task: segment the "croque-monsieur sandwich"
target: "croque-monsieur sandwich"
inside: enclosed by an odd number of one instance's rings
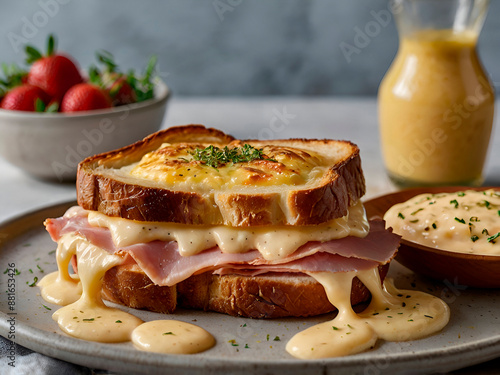
[[[374,223],[371,234],[360,199],[365,189],[358,148],[349,142],[325,140],[239,141],[219,131],[200,126],[170,127],[128,147],[87,159],[80,164],[77,179],[78,208],[71,209],[63,218],[48,221],[47,228],[56,242],[63,234],[77,232],[83,241],[92,241],[108,251],[123,256],[123,263],[108,270],[104,276],[103,293],[105,299],[132,307],[171,314],[179,306],[252,317],[312,316],[334,310],[320,284],[306,273],[319,271],[338,272],[379,267],[383,279],[400,238],[384,230],[383,223]],[[355,278],[351,299],[354,305],[370,298],[368,290]]]
[[[387,335],[387,324],[378,311],[406,308],[406,304],[390,296],[381,286],[399,244],[399,237],[386,229],[382,220],[368,222],[360,199],[366,191],[358,147],[348,141],[294,139],[266,141],[238,140],[217,130],[195,125],[164,129],[128,147],[88,158],[79,164],[77,179],[78,207],[70,208],[62,218],[46,220],[47,229],[58,246],[59,279],[74,283],[75,277],[66,272],[71,261],[82,282],[83,294],[81,300],[102,292],[103,299],[130,307],[171,314],[179,307],[213,311],[239,316],[256,318],[301,317],[323,314],[339,309],[347,330],[361,319],[353,313],[350,306],[371,300],[370,327],[381,326],[366,334],[366,324],[356,331],[364,335],[343,336],[363,342],[346,344],[351,349],[328,354],[318,350],[312,354],[320,357],[360,351],[374,345],[377,336],[399,340],[406,327],[400,326]],[[72,327],[86,308],[80,303],[58,324]],[[414,328],[427,325],[423,312],[420,318],[411,319]],[[443,324],[419,331],[419,337],[442,328]],[[67,304],[78,299],[74,295],[65,301],[52,299],[54,303]],[[299,357],[310,357],[309,348],[302,355],[292,348],[289,352]],[[72,335],[76,328],[63,328]]]

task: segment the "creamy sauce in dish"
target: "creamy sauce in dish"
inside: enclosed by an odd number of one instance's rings
[[[297,334],[287,343],[286,350],[293,356],[303,359],[314,359],[343,356],[358,353],[373,347],[378,339],[383,339],[389,341],[405,341],[419,339],[440,331],[448,323],[450,314],[449,307],[439,298],[417,291],[397,290],[390,281],[385,282],[383,288],[377,268],[366,271],[335,273],[320,272],[309,274],[324,286],[329,300],[339,311],[334,319],[311,327]],[[352,279],[357,276],[372,293],[372,300],[367,309],[358,314],[353,311],[350,301]]]
[[[421,194],[405,202],[395,205],[388,210],[384,216],[387,227],[392,227],[395,233],[402,235],[404,239],[435,248],[456,252],[483,255],[500,255],[500,192],[492,190],[480,191],[467,190],[462,192],[434,194]]]
[[[202,351],[210,348],[213,344],[209,345],[211,335],[204,330],[191,324],[174,321],[156,321],[155,324],[168,327],[174,327],[184,333],[192,331],[188,344],[186,340],[187,335],[179,335],[178,344],[170,343],[175,349],[164,349],[155,342],[148,342],[141,333],[151,332],[151,326],[133,315],[118,309],[106,306],[101,297],[102,282],[105,272],[123,261],[120,256],[110,254],[80,237],[73,234],[66,234],[60,239],[56,254],[59,270],[44,277],[38,284],[42,291],[41,295],[46,301],[65,306],[53,313],[53,318],[64,332],[72,336],[89,341],[106,342],[123,342],[132,340],[134,330],[139,329],[133,337],[138,337],[142,345],[135,344],[138,349],[153,351],[177,350],[178,354],[187,354]],[[73,255],[77,256],[78,273],[80,281],[70,275],[68,269],[69,263]]]
[[[158,320],[145,323],[136,328],[132,333],[132,341],[135,347],[141,350],[169,354],[195,354],[209,349],[215,345],[215,340],[213,336],[204,329],[192,324],[179,321],[169,320]]]

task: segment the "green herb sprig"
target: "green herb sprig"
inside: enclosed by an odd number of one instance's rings
[[[255,160],[266,160],[276,162],[276,159],[266,158],[262,149],[258,149],[246,143],[243,147],[230,148],[226,146],[222,149],[218,147],[211,145],[203,149],[196,148],[195,150],[189,152],[192,156],[194,160],[203,162],[206,165],[217,169],[221,164],[232,163],[249,162]]]

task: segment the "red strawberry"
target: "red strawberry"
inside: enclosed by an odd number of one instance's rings
[[[33,64],[28,74],[27,82],[43,89],[49,95],[57,100],[61,99],[69,88],[84,81],[75,63],[67,57],[62,55],[54,54],[55,50],[55,42],[54,37],[50,34],[48,42],[48,47],[47,56],[42,56],[41,53],[31,46],[27,46],[26,49],[28,56],[27,62]]]
[[[84,111],[96,109],[110,108],[112,104],[111,100],[108,94],[97,86],[89,83],[81,83],[70,88],[64,96],[61,103],[61,112],[69,112]]]
[[[137,97],[135,91],[132,87],[127,81],[126,76],[120,76],[109,86],[108,91],[110,95],[115,106],[124,105],[134,103],[137,101]]]
[[[46,103],[50,100],[45,92],[38,87],[27,84],[18,86],[6,93],[0,105],[0,108],[11,110],[26,111],[44,111]]]

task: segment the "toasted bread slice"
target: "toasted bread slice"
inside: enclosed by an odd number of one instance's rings
[[[79,205],[85,209],[97,211],[110,216],[142,221],[172,222],[186,224],[227,225],[236,227],[260,225],[314,225],[347,215],[347,208],[365,193],[365,187],[358,147],[347,141],[294,139],[266,141],[250,140],[239,141],[217,130],[198,125],[189,125],[160,131],[132,145],[120,149],[88,158],[79,164],[77,179],[77,195]],[[262,149],[260,159],[244,162],[218,164],[214,167],[194,158],[193,153],[213,145],[222,151],[226,145],[229,150],[236,149],[243,150],[248,143],[252,153]]]
[[[137,265],[123,265],[114,267],[105,274],[103,288],[103,297],[107,300],[130,307],[164,313],[172,313],[179,307],[224,313],[229,315],[256,318],[300,317],[313,316],[337,310],[328,300],[323,286],[306,274],[267,274],[258,276],[216,275],[208,272],[193,276],[172,287],[155,285]],[[353,306],[369,300],[371,295],[367,288],[356,277],[352,283],[351,302]],[[379,272],[382,280],[384,280],[390,264],[379,266]]]

